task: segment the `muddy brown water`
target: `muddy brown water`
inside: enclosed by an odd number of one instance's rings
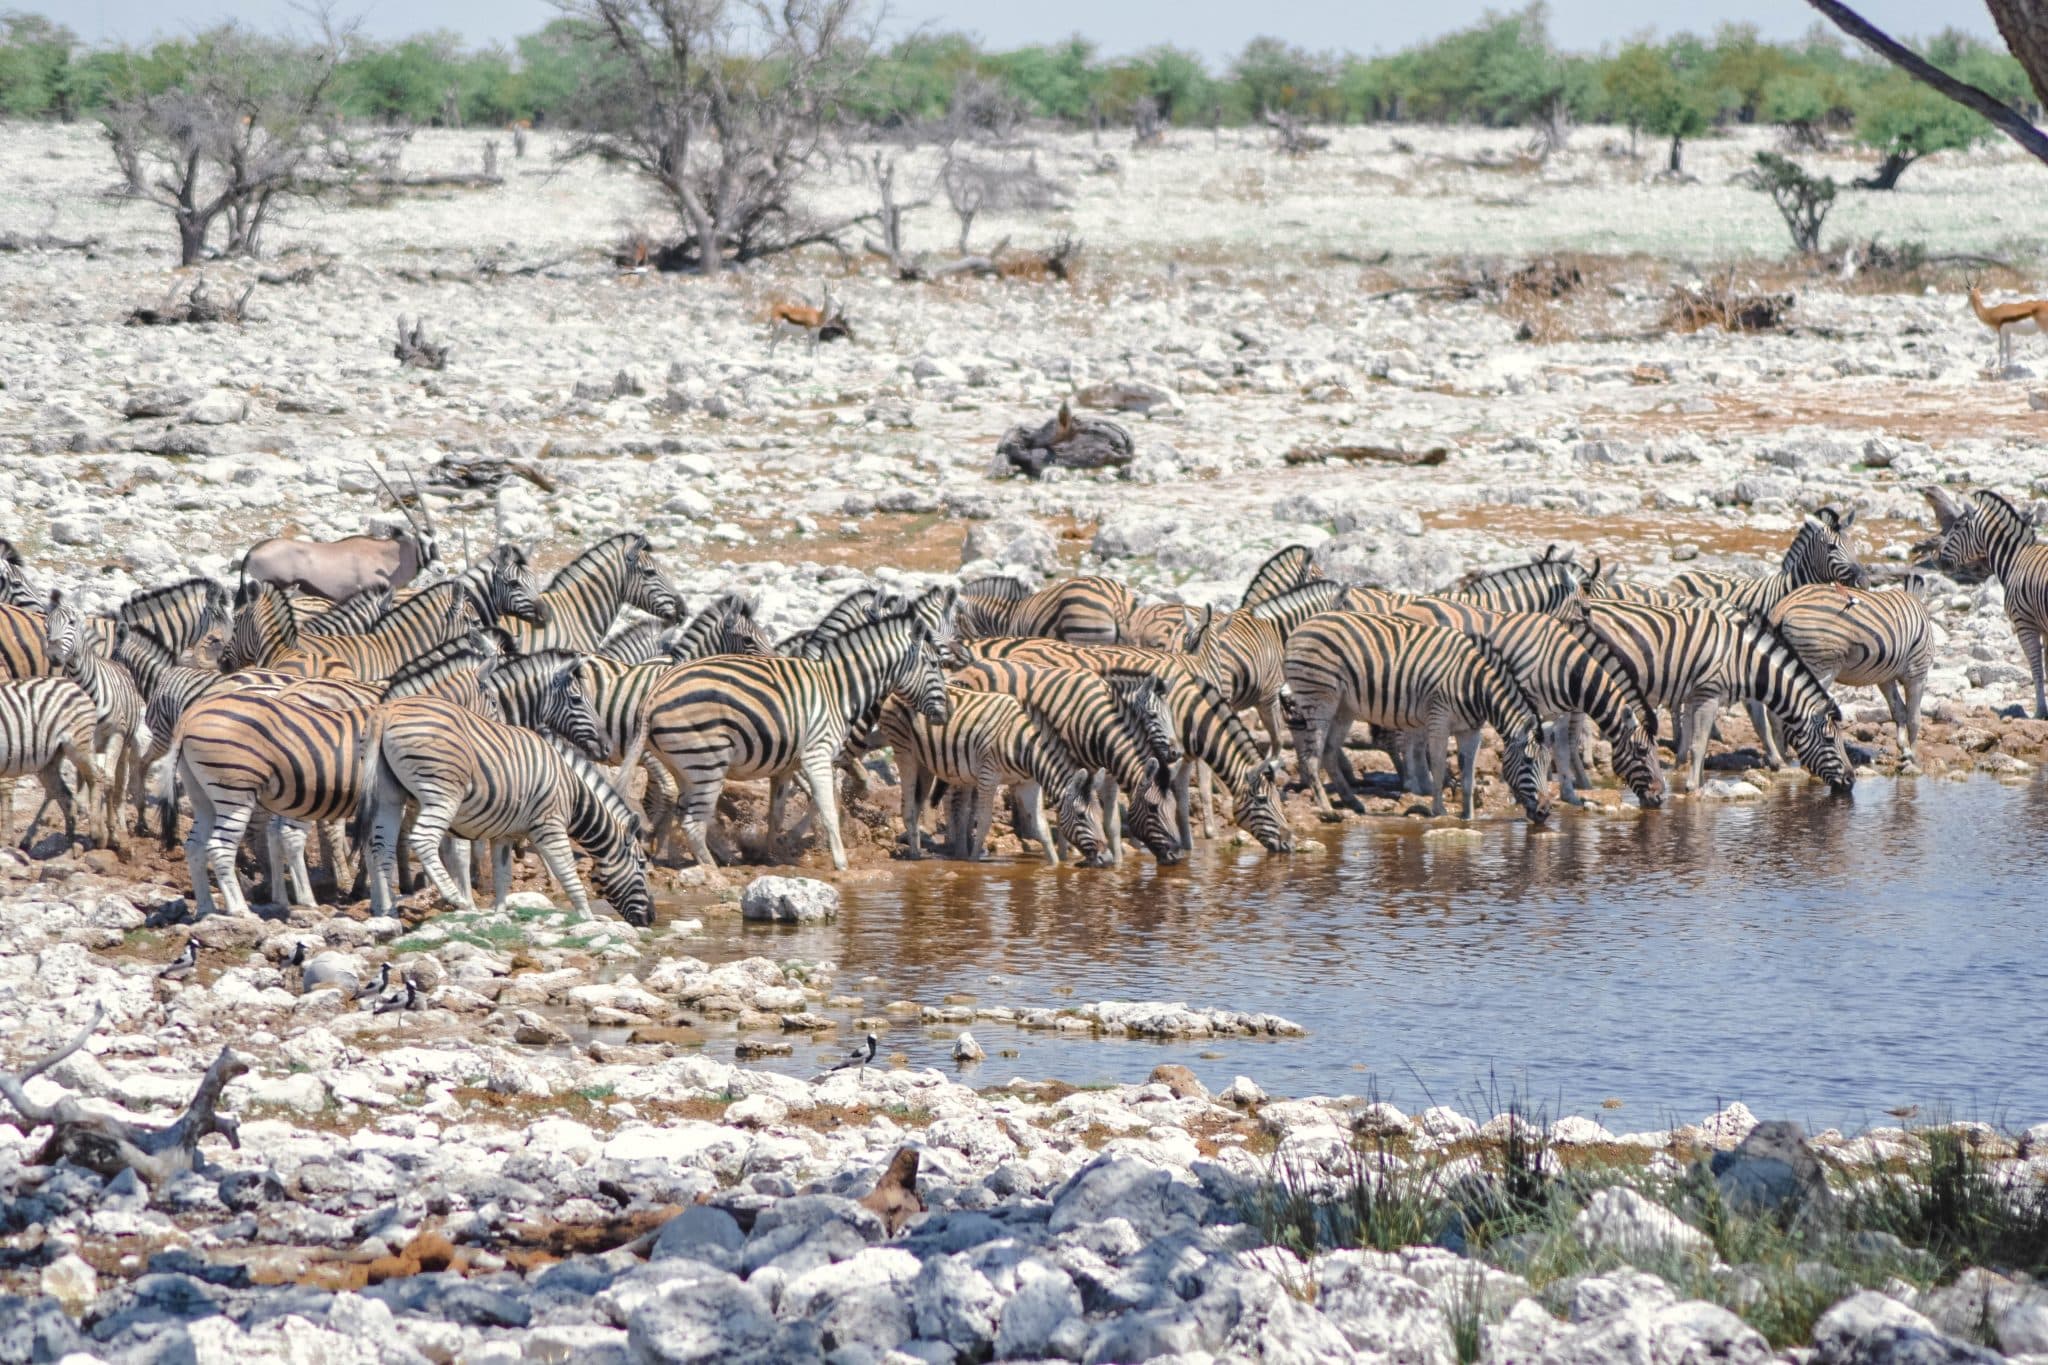
[[[1058,1008],[1100,1000],[1160,1000],[1282,1014],[1307,1027],[1306,1038],[1148,1041],[1067,1036],[980,1019],[969,1025],[990,1056],[961,1077],[983,1087],[1019,1076],[1085,1083],[1142,1081],[1159,1062],[1185,1063],[1214,1089],[1246,1073],[1275,1095],[1374,1093],[1412,1110],[1433,1102],[1490,1113],[1512,1096],[1552,1114],[1588,1113],[1618,1132],[1692,1121],[1732,1100],[1818,1128],[1882,1125],[1893,1107],[2022,1125],[2048,1119],[2048,1076],[2036,1049],[2048,1026],[2048,925],[2039,906],[2048,881],[2048,774],[2025,781],[1910,779],[1861,783],[1852,800],[1832,799],[1807,783],[1781,782],[1752,804],[1680,801],[1661,811],[1625,815],[1561,812],[1545,833],[1509,818],[1457,823],[1378,818],[1325,829],[1326,851],[1285,858],[1206,844],[1180,869],[1136,858],[1117,871],[1048,870],[1030,859],[976,866],[930,861],[845,885],[839,920],[819,927],[759,926],[714,913],[690,950],[713,962],[755,954],[836,961],[835,992],[862,995],[837,1032],[756,1064],[809,1075],[853,1043],[851,1021],[896,999]],[[928,1026],[898,1018],[881,1050],[947,1069],[958,1024]],[[729,1056],[733,1035],[723,1030],[708,1047]]]

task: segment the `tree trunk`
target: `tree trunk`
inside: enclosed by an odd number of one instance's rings
[[[1674,176],[1682,174],[1682,153],[1683,137],[1675,134],[1671,143],[1667,166],[1668,172]]]
[[[1872,175],[1858,179],[1853,183],[1859,188],[1881,191],[1893,190],[1902,172],[1918,159],[1916,155],[1895,151],[1890,153]]]
[[[2008,48],[2027,72],[2034,91],[2044,104],[2048,104],[2048,0],[1986,0],[1986,4]]]
[[[181,266],[191,266],[200,263],[204,255],[206,241],[211,218],[180,212],[177,219],[180,240]]]

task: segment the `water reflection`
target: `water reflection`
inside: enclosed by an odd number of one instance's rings
[[[1032,862],[978,867],[928,863],[847,890],[834,926],[778,933],[716,920],[705,957],[763,952],[837,959],[842,988],[876,975],[865,1005],[967,992],[983,1003],[1041,1007],[1095,999],[1161,999],[1287,1014],[1311,1030],[1307,1040],[1108,1044],[976,1024],[985,1044],[1020,1054],[982,1068],[977,1083],[1048,1074],[1081,1081],[1141,1079],[1157,1061],[1184,1061],[1217,1086],[1244,1071],[1276,1093],[1359,1092],[1371,1084],[1399,1103],[1468,1103],[1491,1072],[1560,1111],[1592,1112],[1624,1130],[1702,1114],[1729,1098],[1819,1126],[1861,1127],[1898,1102],[2029,1123],[2048,1117],[2048,1079],[2020,1045],[2048,1028],[2048,930],[2032,907],[2044,885],[2037,850],[2048,831],[2048,783],[1867,782],[1849,802],[1791,782],[1746,805],[1686,802],[1635,817],[1560,812],[1547,832],[1510,820],[1462,827],[1380,820],[1325,830],[1331,849],[1290,859],[1205,847],[1185,867],[1048,872]],[[912,1033],[891,1039],[921,1063],[939,1062],[943,1048]],[[1625,1101],[1619,1114],[1597,1109],[1608,1095]]]

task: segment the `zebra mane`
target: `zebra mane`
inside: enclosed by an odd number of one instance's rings
[[[960,586],[960,594],[964,597],[974,597],[1006,602],[1022,601],[1031,594],[1031,590],[1024,584],[1013,578],[1001,575],[992,575],[963,582]]]
[[[1745,612],[1736,617],[1738,628],[1753,638],[1755,644],[1775,662],[1785,666],[1799,681],[1801,687],[1814,693],[1824,700],[1830,719],[1841,720],[1841,711],[1832,694],[1789,642],[1784,639],[1774,624],[1758,614]]]
[[[171,584],[142,589],[128,596],[115,610],[115,618],[131,623],[137,614],[166,599],[199,593],[209,606],[216,604],[224,610],[228,604],[226,587],[213,579],[202,576],[194,576]]]
[[[1313,579],[1313,551],[1306,545],[1294,544],[1283,548],[1271,556],[1255,571],[1240,601],[1240,607],[1248,609],[1281,592],[1300,586]]]
[[[272,599],[281,605],[288,601],[289,594],[269,581],[243,579],[237,587],[232,604],[235,609]]]
[[[540,736],[561,757],[573,776],[602,811],[613,819],[629,839],[636,837],[640,830],[639,816],[624,799],[610,781],[590,759],[558,734],[545,733]]]
[[[1981,488],[1971,493],[1971,500],[1980,509],[1992,515],[2011,519],[2012,526],[2031,533],[2034,523],[2031,517],[2021,511],[2002,495],[1988,488]]]
[[[1525,711],[1533,722],[1538,716],[1537,709],[1522,686],[1518,675],[1507,658],[1491,640],[1483,635],[1464,635],[1460,632],[1454,632],[1471,643],[1486,664],[1502,682],[1513,701]]]
[[[561,650],[544,650],[503,661],[491,671],[487,680],[494,690],[503,691],[531,685],[547,686],[566,667],[580,667],[585,657],[573,651]]]
[[[639,532],[625,531],[610,536],[584,551],[554,574],[544,591],[551,593],[570,588],[582,583],[606,578],[617,572],[626,562],[645,550],[648,544],[647,537]]]
[[[816,659],[822,661],[848,657],[878,641],[907,643],[920,637],[929,644],[930,634],[915,616],[909,613],[901,613],[857,625],[835,638],[817,646]]]
[[[1316,579],[1275,594],[1249,608],[1252,615],[1260,619],[1272,620],[1301,605],[1310,604],[1314,610],[1328,610],[1347,590],[1346,586],[1333,579]]]
[[[1548,546],[1542,558],[1493,570],[1475,570],[1466,574],[1447,593],[1467,593],[1477,590],[1509,589],[1527,583],[1549,584],[1557,581],[1561,573],[1576,585],[1580,579],[1574,551],[1568,550],[1561,556],[1557,554],[1557,545]]]

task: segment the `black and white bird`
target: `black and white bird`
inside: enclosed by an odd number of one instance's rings
[[[829,1069],[834,1072],[842,1070],[857,1068],[861,1069],[874,1060],[879,1048],[879,1041],[876,1035],[871,1032],[866,1034],[864,1042],[855,1048],[847,1058]]]
[[[179,956],[157,973],[160,979],[173,980],[182,980],[192,975],[196,969],[199,947],[196,937],[189,937]]]
[[[362,1000],[382,995],[390,985],[391,973],[391,964],[388,960],[381,964],[378,976],[372,981],[356,989],[353,999]]]
[[[416,979],[408,972],[403,979],[403,989],[380,1001],[376,1007],[375,1014],[404,1011],[417,1011],[420,1007],[420,998]]]

